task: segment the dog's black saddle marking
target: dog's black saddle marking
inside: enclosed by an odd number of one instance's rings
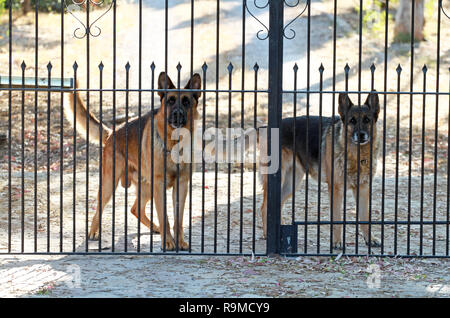
[[[281,143],[282,147],[287,148],[294,151],[294,128],[295,130],[295,153],[304,167],[318,162],[319,156],[323,141],[330,126],[339,122],[341,117],[337,116],[333,117],[305,116],[301,116],[294,118],[292,117],[283,119],[281,125]],[[319,129],[321,124],[321,134]],[[308,147],[308,153],[306,151]]]

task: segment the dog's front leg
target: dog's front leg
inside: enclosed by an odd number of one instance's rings
[[[168,220],[167,215],[164,214],[164,191],[166,191],[162,182],[155,182],[154,189],[154,195],[155,205],[157,212],[159,224],[159,228],[161,237],[161,248],[164,249],[164,238],[165,240],[165,250],[175,250],[175,243],[173,238],[171,234],[170,227]],[[163,227],[165,223],[165,228]]]
[[[342,221],[342,214],[343,192],[343,185],[334,183],[334,185],[328,184],[328,190],[330,202],[332,205],[333,210],[332,211],[332,218],[333,222],[338,222]],[[342,240],[342,224],[334,224],[333,227],[333,247],[337,249],[343,249]],[[333,188],[333,194],[332,190]]]
[[[183,178],[178,181],[179,183],[178,190],[177,187],[176,182],[175,182],[172,193],[173,206],[174,220],[173,230],[175,238],[178,242],[178,248],[182,250],[186,250],[189,248],[189,244],[184,241],[183,230],[183,219],[185,203],[188,190],[189,178]],[[176,197],[178,192],[178,198]]]
[[[359,197],[359,213],[357,214],[361,221],[365,222],[369,222],[369,184],[360,184]],[[379,241],[374,234],[369,235],[369,224],[362,224],[361,227],[365,241],[366,245],[370,245],[372,247],[380,247]],[[356,189],[357,188],[353,189],[353,194],[356,202],[357,193]]]

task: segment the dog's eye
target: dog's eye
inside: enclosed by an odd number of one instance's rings
[[[188,97],[183,97],[182,102],[184,106],[189,107],[190,105],[190,101]]]
[[[355,125],[357,122],[357,120],[353,117],[352,117],[349,122],[353,125]]]
[[[366,124],[370,123],[370,118],[366,116],[363,118],[363,122]]]
[[[172,96],[171,98],[170,96],[168,100],[167,100],[169,104],[174,104],[176,100],[176,98]]]

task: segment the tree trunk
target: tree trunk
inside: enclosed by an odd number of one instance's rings
[[[412,0],[400,0],[399,6],[397,12],[395,19],[395,23],[394,36],[395,41],[406,42],[410,40],[411,34],[411,24],[412,4]],[[414,38],[419,41],[424,41],[424,35],[423,31],[425,23],[424,8],[424,0],[415,0],[414,19]]]
[[[22,8],[23,14],[26,14],[31,11],[31,0],[23,0],[23,3]]]

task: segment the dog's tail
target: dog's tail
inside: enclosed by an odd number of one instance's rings
[[[110,134],[112,134],[112,130],[105,125],[100,123],[100,122],[92,113],[88,112],[86,107],[78,91],[74,92],[70,91],[67,95],[70,101],[64,103],[64,112],[66,117],[74,128],[76,122],[76,129],[86,140],[87,132],[87,125],[89,125],[89,141],[93,143],[93,144],[97,144],[101,141],[102,144],[105,145],[107,139]],[[78,87],[78,81],[75,86]],[[76,118],[77,119],[73,118],[75,113]],[[102,136],[100,141],[100,134]],[[87,123],[89,120],[89,124]]]

